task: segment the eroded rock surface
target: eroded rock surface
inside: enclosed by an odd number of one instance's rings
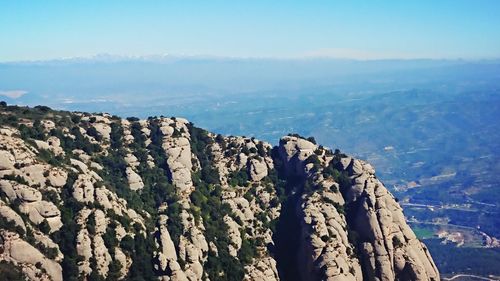
[[[297,135],[284,136],[276,147],[254,138],[216,135],[196,127],[183,118],[153,117],[143,121],[135,118],[122,119],[110,115],[27,109],[29,114],[3,107],[1,114],[16,115],[22,124],[0,124],[0,219],[5,228],[0,230],[0,259],[20,268],[28,280],[86,280],[95,279],[126,280],[137,277],[147,280],[280,280],[293,271],[293,278],[303,280],[439,280],[439,274],[425,245],[420,242],[406,223],[401,207],[378,179],[372,166],[365,162],[324,148]],[[282,245],[287,235],[297,235],[297,245]],[[290,233],[285,226],[291,222],[297,227]],[[282,252],[289,254],[285,263]]]

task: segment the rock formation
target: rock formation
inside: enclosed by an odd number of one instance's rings
[[[126,280],[135,278],[169,280],[438,280],[439,274],[425,245],[419,241],[406,223],[401,207],[376,176],[373,167],[365,162],[315,144],[314,140],[292,135],[283,137],[276,147],[254,138],[216,135],[196,127],[185,119],[158,117],[141,120],[134,118],[123,119],[106,114],[75,113],[34,108],[2,106],[0,112],[0,261],[12,264],[29,280]]]

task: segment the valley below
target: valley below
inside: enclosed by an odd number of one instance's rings
[[[0,81],[11,87],[26,88],[29,93],[15,99],[5,98],[8,103],[34,105],[43,104],[59,109],[96,112],[109,112],[123,118],[137,116],[144,119],[150,116],[181,116],[210,131],[221,135],[255,137],[275,145],[282,136],[291,133],[314,137],[318,143],[330,148],[340,150],[370,163],[376,168],[378,177],[400,202],[406,217],[418,237],[427,244],[442,275],[448,277],[460,274],[481,276],[500,275],[500,249],[497,244],[500,237],[500,129],[500,96],[498,63],[433,66],[401,71],[374,72],[361,75],[339,76],[321,65],[308,68],[317,79],[294,80],[293,68],[273,62],[266,66],[278,65],[276,73],[282,73],[285,78],[265,77],[267,73],[255,74],[252,61],[240,64],[240,72],[235,73],[227,71],[239,62],[225,62],[224,67],[217,75],[198,73],[199,84],[186,86],[178,77],[167,71],[157,71],[159,65],[142,63],[137,66],[139,70],[155,73],[156,83],[148,83],[140,78],[129,79],[130,73],[117,72],[123,65],[119,63],[97,63],[101,70],[99,79],[89,74],[89,87],[73,89],[73,84],[81,84],[81,78],[71,73],[86,73],[88,67],[85,63],[42,65],[33,68],[28,65],[0,65]],[[193,67],[181,62],[161,64],[161,69],[179,68],[180,73],[197,73],[199,69],[208,69],[212,62],[193,62]],[[54,86],[41,79],[31,81],[29,77],[49,77],[46,73],[55,71],[68,82]],[[9,79],[9,75],[24,77],[14,84]],[[115,86],[106,86],[107,80],[122,81]],[[201,74],[213,77],[205,82]],[[298,71],[306,67],[297,64]],[[48,93],[58,93],[49,99]],[[337,72],[349,71],[348,67]],[[145,92],[156,94],[140,95]],[[22,75],[27,71],[31,76]],[[88,97],[82,101],[81,95]]]

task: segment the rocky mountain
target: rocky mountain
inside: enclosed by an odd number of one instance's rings
[[[317,280],[440,280],[439,273],[425,245],[418,240],[406,222],[401,207],[376,176],[371,164],[316,144],[314,139],[293,135],[282,137],[277,147],[253,138],[217,135],[206,131],[181,118],[152,117],[145,120],[134,118],[123,119],[105,114],[57,111],[43,106],[32,108],[12,106],[0,103],[0,275],[10,280]]]

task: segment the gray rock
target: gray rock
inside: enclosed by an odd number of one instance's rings
[[[14,169],[14,159],[13,155],[8,152],[9,151],[0,150],[0,170],[10,170]]]
[[[264,160],[260,161],[256,159],[252,159],[250,162],[250,176],[253,181],[259,181],[268,175],[268,171],[267,166]]]
[[[4,203],[0,201],[0,216],[4,217],[7,221],[13,221],[16,225],[20,227],[25,231],[26,231],[26,227],[24,222],[20,215],[18,214],[8,206],[2,204]]]

